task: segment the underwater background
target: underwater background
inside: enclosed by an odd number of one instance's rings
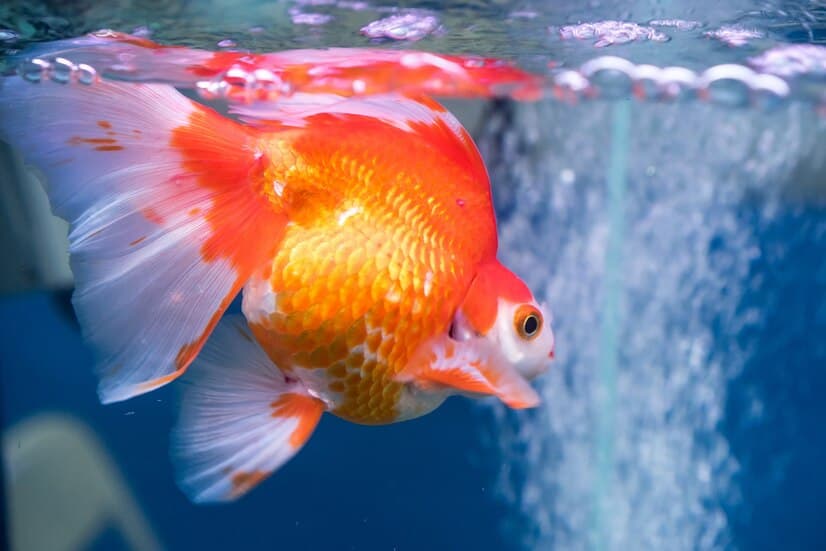
[[[157,42],[209,49],[266,51],[333,46],[400,48],[501,57],[547,77],[550,92],[538,102],[447,101],[473,134],[490,172],[499,223],[500,255],[554,311],[558,358],[550,373],[537,382],[544,404],[535,411],[512,412],[497,404],[453,398],[435,412],[412,422],[365,428],[326,415],[304,450],[254,492],[229,506],[194,506],[178,491],[168,456],[169,431],[176,414],[176,385],[121,403],[102,407],[97,399],[92,353],[83,343],[70,306],[71,276],[65,263],[65,229],[51,218],[37,183],[9,148],[0,147],[0,290],[0,362],[6,523],[15,549],[224,549],[826,549],[826,436],[826,26],[826,2],[749,1],[361,2],[310,0],[285,2],[13,2],[0,5],[0,71],[14,71],[11,60],[31,45],[107,28],[149,37]],[[667,98],[632,90],[628,77],[645,65],[676,67],[670,78],[696,77],[700,92],[679,89]]]

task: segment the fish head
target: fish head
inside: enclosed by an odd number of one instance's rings
[[[555,355],[555,339],[552,327],[552,316],[548,307],[538,303],[526,285],[514,274],[497,262],[483,267],[474,280],[462,304],[456,313],[450,328],[450,337],[457,340],[479,339],[492,346],[526,379],[532,380],[546,371]]]

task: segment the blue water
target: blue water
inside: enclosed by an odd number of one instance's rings
[[[731,382],[725,417],[721,428],[741,466],[737,479],[742,497],[728,512],[739,544],[744,549],[821,549],[826,547],[826,527],[823,522],[822,497],[826,492],[826,439],[822,428],[826,416],[826,289],[826,210],[822,206],[791,209],[755,236],[764,255],[752,264],[750,278],[761,280],[759,288],[743,297],[740,308],[759,307],[766,315],[762,323],[739,335],[738,340],[753,347],[753,354],[740,376]],[[761,396],[761,411],[753,411],[753,396]]]
[[[193,506],[177,488],[168,456],[169,432],[174,420],[175,386],[112,407],[98,404],[92,359],[62,303],[67,298],[40,292],[4,298],[0,304],[0,363],[3,369],[3,420],[5,428],[41,411],[67,411],[89,424],[110,451],[164,545],[171,549],[410,549],[507,548],[506,541],[497,526],[507,510],[496,498],[491,485],[497,465],[479,443],[480,418],[465,400],[452,399],[436,414],[406,423],[384,427],[363,427],[326,416],[301,454],[241,501],[225,506]],[[101,545],[118,544],[117,534],[111,533]]]

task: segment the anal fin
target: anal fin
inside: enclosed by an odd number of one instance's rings
[[[297,453],[310,437],[326,407],[322,401],[310,395],[300,382],[287,380],[256,343],[243,318],[235,316],[222,320],[187,374],[181,379],[189,385],[184,392],[179,422],[173,434],[173,454],[181,488],[194,502],[217,502],[234,500],[253,488]]]

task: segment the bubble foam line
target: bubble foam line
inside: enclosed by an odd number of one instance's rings
[[[814,104],[819,112],[826,112],[826,86],[821,82],[812,83],[805,73],[788,79],[775,74],[757,71],[747,65],[731,64],[714,65],[700,72],[685,67],[638,64],[617,56],[601,56],[590,60],[578,67],[552,70],[545,78],[542,92],[544,97],[567,103],[598,100],[616,100],[630,97],[643,102],[697,101],[730,107],[773,108],[795,100]],[[267,69],[248,70],[239,66],[235,66],[214,78],[194,82],[193,87],[205,100],[250,101],[274,101],[301,90],[301,84],[282,81]],[[63,57],[51,58],[38,57],[22,63],[17,69],[18,74],[32,83],[47,80],[68,84],[93,85],[105,71],[82,63],[77,64]],[[514,90],[503,89],[497,93],[503,96],[514,95]],[[358,95],[358,89],[354,86],[354,94]]]

